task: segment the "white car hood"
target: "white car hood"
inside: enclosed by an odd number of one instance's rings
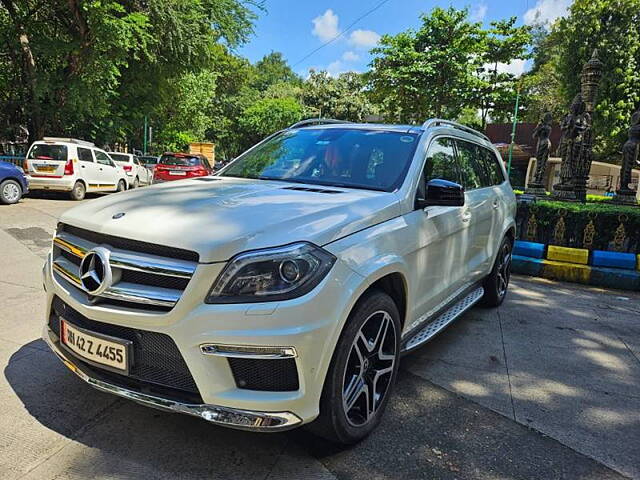
[[[87,202],[64,213],[60,218],[61,222],[105,234],[195,251],[199,254],[201,262],[223,262],[243,251],[282,245],[298,241],[308,241],[321,246],[350,234],[393,218],[399,215],[399,205],[396,195],[392,193],[268,181],[216,177],[215,181],[181,180],[110,195]],[[323,193],[295,190],[290,188],[313,188],[337,191],[340,193]],[[114,219],[114,214],[125,214]]]

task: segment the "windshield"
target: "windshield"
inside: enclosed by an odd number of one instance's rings
[[[38,144],[35,144],[30,151],[27,158],[31,159],[67,161],[67,147],[64,145]]]
[[[161,158],[158,164],[168,165],[185,166],[195,166],[199,165],[199,158],[194,156],[185,155],[177,154],[164,154]]]
[[[112,153],[109,153],[109,155],[112,159],[113,160],[120,163],[129,163],[130,158],[128,155]]]
[[[158,159],[157,157],[143,156],[138,158],[140,159],[140,161],[145,164],[147,165],[156,164],[158,163]]]
[[[291,182],[392,191],[402,183],[418,142],[418,134],[375,130],[336,128],[328,129],[309,129],[287,131],[280,134],[241,156],[222,172],[220,176],[290,181]]]

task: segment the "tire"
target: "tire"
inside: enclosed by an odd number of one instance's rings
[[[119,180],[116,192],[121,192],[126,191],[126,184],[125,180]]]
[[[380,291],[372,291],[360,300],[352,312],[342,333],[334,352],[332,362],[326,377],[320,402],[320,416],[307,427],[312,433],[338,444],[354,444],[369,435],[377,426],[381,420],[397,376],[399,361],[401,324],[399,312],[395,303],[387,294]],[[372,389],[381,396],[374,400],[372,410],[370,401]]]
[[[513,243],[510,238],[505,237],[500,246],[492,271],[486,278],[483,283],[484,291],[484,295],[482,299],[482,304],[487,307],[497,307],[502,304],[507,294],[511,274],[511,270]]]
[[[4,204],[17,204],[22,196],[22,187],[16,180],[8,179],[0,183],[0,202]]]
[[[134,181],[131,188],[133,188],[134,189],[139,187],[139,180],[137,176],[134,180]]]
[[[72,200],[76,201],[80,201],[84,199],[86,194],[86,188],[83,182],[79,181],[76,181],[69,195]]]

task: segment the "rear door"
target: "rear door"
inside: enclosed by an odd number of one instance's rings
[[[484,147],[479,147],[487,178],[488,189],[491,193],[492,219],[492,223],[489,246],[490,251],[489,254],[491,259],[494,258],[502,240],[502,230],[505,223],[510,214],[509,209],[511,194],[511,188],[507,181],[503,167],[503,163],[500,157],[491,149]]]
[[[100,150],[94,150],[96,161],[98,165],[98,172],[100,189],[107,190],[116,190],[118,182],[121,176],[118,168],[116,165],[106,153]]]
[[[67,145],[50,142],[36,142],[31,147],[27,155],[27,174],[38,177],[48,177],[59,178],[64,176],[65,165],[70,157],[69,147]]]
[[[466,224],[465,239],[466,248],[464,254],[464,275],[470,281],[474,281],[486,274],[487,267],[491,262],[491,236],[493,221],[493,202],[495,196],[485,170],[484,156],[479,145],[460,139],[455,139],[456,150],[461,173],[461,180],[465,190],[465,205],[464,220]]]
[[[92,190],[98,188],[99,181],[98,168],[91,148],[77,147],[79,171],[79,177],[85,181],[87,185],[87,189]]]

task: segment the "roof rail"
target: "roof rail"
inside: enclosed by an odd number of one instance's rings
[[[441,126],[445,126],[463,131],[465,132],[481,138],[489,142],[491,142],[489,138],[484,134],[478,131],[464,125],[452,121],[440,119],[428,119],[423,125],[423,129],[427,130],[428,129],[434,127]]]
[[[334,124],[344,124],[352,122],[341,120],[331,119],[315,118],[307,119],[297,122],[287,128],[290,129],[298,128],[311,125]]]
[[[71,143],[86,146],[95,147],[94,143],[82,140],[72,138],[52,137],[43,137],[42,141],[49,142],[60,142]]]

